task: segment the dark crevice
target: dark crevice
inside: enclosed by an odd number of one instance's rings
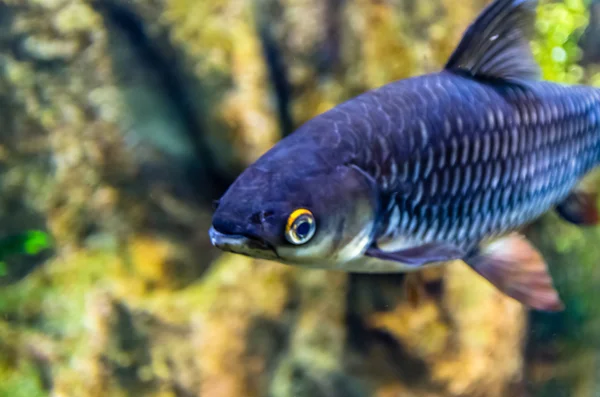
[[[52,373],[52,362],[48,358],[34,355],[32,355],[32,362],[37,372],[38,378],[42,389],[47,392],[51,392],[54,385]]]
[[[146,392],[152,389],[156,384],[156,379],[144,380],[139,378],[138,375],[140,369],[152,362],[149,346],[149,339],[143,326],[137,322],[133,314],[126,305],[120,302],[112,301],[113,321],[110,332],[114,340],[114,345],[109,347],[105,353],[104,362],[111,371],[116,381],[125,388],[129,390],[135,390],[141,392]],[[128,363],[122,363],[115,359],[118,354],[126,355],[131,361]]]
[[[407,385],[411,387],[418,387],[431,384],[431,376],[427,363],[420,358],[411,354],[401,342],[389,333],[383,330],[368,328],[362,317],[354,313],[348,313],[346,319],[346,323],[348,331],[348,343],[349,347],[368,359],[371,351],[375,350],[378,345],[382,351],[387,352],[384,362],[388,363],[390,370],[389,374],[395,374],[394,377]]]
[[[299,363],[293,363],[290,375],[291,387],[290,394],[294,396],[329,397],[362,397],[367,395],[364,386],[358,380],[338,371],[317,371],[313,368],[305,366]]]
[[[585,66],[600,63],[600,0],[593,0],[589,6],[589,23],[580,39],[578,44],[581,49],[583,54],[580,65]]]
[[[259,316],[251,320],[245,339],[248,341],[247,351],[246,353],[247,357],[260,357],[264,362],[264,366],[262,372],[268,379],[274,377],[281,360],[285,358],[285,353],[290,349],[290,342],[291,328],[286,321],[276,321],[263,317]],[[251,388],[260,390],[265,386],[261,384],[262,380],[251,377],[246,381],[254,386]],[[290,313],[293,317],[296,313]]]
[[[320,75],[334,76],[341,72],[341,64],[340,47],[342,27],[342,10],[345,0],[328,0],[324,3],[326,8],[323,17],[323,23],[325,27],[325,39],[318,54],[317,64],[317,68]]]
[[[143,21],[132,11],[126,7],[113,1],[95,1],[93,4],[95,9],[106,18],[107,22],[120,29],[130,40],[132,50],[136,52],[136,56],[152,69],[158,78],[161,88],[169,100],[174,104],[186,126],[187,134],[194,147],[195,159],[185,164],[186,177],[198,187],[195,192],[204,201],[210,202],[214,197],[222,194],[233,180],[218,171],[213,153],[203,138],[201,121],[203,117],[198,114],[197,106],[192,106],[193,100],[188,91],[186,80],[182,75],[183,73],[173,60],[176,54],[174,49],[172,57],[165,54],[157,46],[156,39],[148,36],[145,30]],[[205,188],[210,185],[210,189]]]
[[[277,101],[279,124],[283,136],[289,135],[296,127],[290,111],[291,106],[293,89],[289,81],[283,52],[278,41],[273,32],[273,25],[272,20],[279,17],[281,6],[277,0],[257,3],[255,12],[257,28],[263,50],[263,54]],[[317,72],[320,78],[331,78],[340,73],[342,69],[340,51],[340,45],[342,30],[342,11],[345,0],[326,0],[325,9],[322,21],[325,27],[325,38],[314,53]],[[267,14],[271,19],[265,20]]]
[[[259,10],[254,14],[258,16],[256,22],[259,37],[262,45],[263,53],[268,70],[270,80],[273,87],[277,102],[279,123],[282,135],[287,136],[293,131],[294,127],[292,117],[290,113],[291,91],[286,67],[281,50],[276,40],[273,36],[269,23],[262,21],[260,16],[264,14]]]

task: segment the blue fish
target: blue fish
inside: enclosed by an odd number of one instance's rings
[[[316,117],[277,144],[243,172],[220,199],[209,233],[213,244],[223,250],[298,266],[357,272],[408,272],[460,259],[505,294],[534,309],[549,311],[564,309],[542,256],[518,230],[554,208],[565,220],[580,225],[594,225],[599,222],[595,193],[584,180],[600,161],[600,90],[585,86],[568,86],[541,81],[539,65],[534,60],[530,46],[537,4],[535,0],[495,0],[472,23],[441,72],[396,81],[356,97]]]

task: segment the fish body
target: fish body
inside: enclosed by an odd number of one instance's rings
[[[600,163],[600,91],[588,86],[567,86],[538,80],[539,71],[529,50],[528,37],[536,5],[534,0],[495,0],[470,27],[442,72],[397,81],[358,96],[312,119],[276,145],[239,176],[219,202],[210,233],[213,243],[222,249],[256,257],[279,260],[284,263],[357,272],[405,272],[460,259],[508,295],[532,307],[544,310],[558,310],[562,305],[541,256],[517,230],[554,207],[569,222],[587,225],[599,222],[593,193],[581,187],[583,178]]]
[[[597,165],[600,158],[600,90],[588,87],[569,87],[543,82],[521,86],[483,84],[456,74],[443,72],[394,83],[357,98],[322,116],[330,125],[329,129],[342,131],[339,147],[349,148],[343,161],[349,161],[366,171],[376,181],[381,197],[374,237],[379,243],[392,242],[399,248],[434,242],[450,242],[470,252],[483,240],[496,237],[532,221],[566,198],[581,178]]]

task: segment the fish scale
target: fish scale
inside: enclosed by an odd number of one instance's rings
[[[382,207],[387,209],[379,216],[381,234],[376,237],[382,239],[408,234],[416,244],[448,239],[467,249],[473,249],[480,239],[492,231],[501,234],[535,218],[566,195],[577,179],[592,168],[600,157],[600,98],[598,91],[586,87],[574,92],[549,84],[502,91],[493,86],[472,88],[473,81],[460,76],[448,74],[422,78],[431,80],[428,90],[418,92],[402,81],[381,90],[402,92],[406,98],[412,95],[431,105],[419,108],[408,106],[406,100],[397,101],[394,108],[404,115],[412,111],[412,128],[401,130],[388,129],[390,136],[386,142],[408,142],[412,153],[401,150],[390,150],[391,159],[385,159],[387,164],[376,177],[386,178],[388,189],[398,188],[397,173],[391,173],[392,166],[402,169],[398,164],[407,163],[409,175],[413,184],[408,195],[394,195],[393,202]],[[424,120],[429,120],[450,105],[456,108],[454,118],[430,123],[444,125],[446,129],[427,129],[427,138],[438,144],[429,147],[423,133]],[[381,162],[375,150],[368,156],[353,160],[368,171]],[[392,212],[408,213],[408,222],[402,226]],[[446,217],[455,225],[444,230]],[[390,98],[393,92],[382,92],[379,96]],[[479,226],[463,238],[463,233],[475,226]],[[414,78],[408,85],[424,84]],[[389,119],[393,121],[398,113],[388,113]],[[546,197],[544,205],[540,205],[540,197]],[[428,95],[436,97],[436,101],[429,101]],[[484,117],[473,117],[479,113],[488,115]],[[435,158],[440,166],[434,167]]]

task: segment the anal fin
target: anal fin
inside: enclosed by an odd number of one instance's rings
[[[472,268],[505,294],[534,309],[545,311],[559,311],[564,308],[558,293],[555,289],[546,264],[541,255],[529,242],[525,237],[515,233],[494,242],[483,248],[481,252],[465,260]]]

